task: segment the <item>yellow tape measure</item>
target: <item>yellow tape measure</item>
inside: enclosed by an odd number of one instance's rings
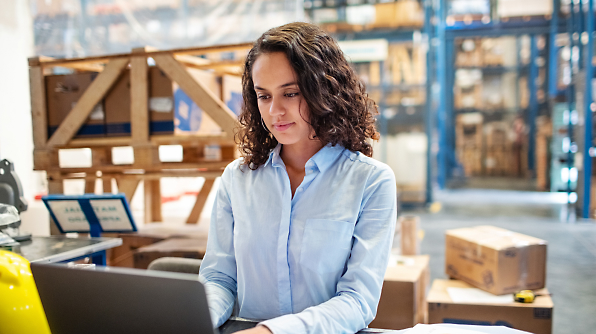
[[[532,303],[535,299],[536,296],[533,291],[529,290],[524,290],[514,293],[514,299],[516,302],[527,303]]]

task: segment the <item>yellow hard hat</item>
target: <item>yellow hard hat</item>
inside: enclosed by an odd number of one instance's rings
[[[39,334],[51,334],[47,321],[38,293],[30,268],[29,263],[26,259],[14,253],[0,250],[0,320],[0,334],[28,334],[32,333]]]

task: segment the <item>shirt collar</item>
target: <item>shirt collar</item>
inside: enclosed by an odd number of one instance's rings
[[[321,173],[323,172],[329,168],[329,167],[344,150],[345,148],[339,144],[334,146],[330,143],[322,148],[310,158],[307,162],[306,168],[313,167],[317,167]],[[285,166],[282,159],[280,155],[282,144],[278,143],[276,147],[272,150],[267,161],[265,162],[265,166],[269,163],[271,163],[272,167],[280,167]],[[309,164],[313,165],[315,166],[309,166]]]
[[[267,166],[267,164],[271,163],[273,167],[277,167],[284,166],[283,161],[281,158],[280,153],[282,145],[278,143],[276,147],[272,150],[267,161],[265,162],[264,166]]]
[[[306,168],[310,167],[308,165],[312,163],[318,168],[320,172],[324,172],[335,162],[337,158],[345,149],[344,147],[338,144],[334,146],[330,143],[326,145],[308,160]]]

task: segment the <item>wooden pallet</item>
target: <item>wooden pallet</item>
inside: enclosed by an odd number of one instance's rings
[[[47,171],[49,193],[62,193],[64,179],[86,179],[86,192],[94,192],[94,184],[98,177],[102,179],[105,193],[111,191],[112,178],[116,180],[118,191],[125,193],[129,201],[141,180],[145,182],[145,222],[161,221],[161,198],[159,182],[161,177],[205,177],[206,181],[186,223],[197,222],[214,179],[220,175],[224,167],[238,155],[234,140],[234,128],[238,126],[237,116],[228,108],[222,100],[208,89],[205,83],[196,80],[186,68],[210,70],[217,74],[229,74],[240,75],[243,55],[253,44],[240,44],[170,50],[158,50],[148,47],[132,49],[132,53],[72,59],[54,59],[46,57],[29,58],[34,150],[34,170]],[[148,93],[148,57],[153,59],[157,67],[182,89],[223,131],[215,134],[171,135],[151,135],[149,131]],[[73,138],[92,112],[93,107],[104,98],[123,72],[130,69],[131,134],[125,137]],[[54,133],[48,139],[48,126],[45,78],[56,67],[69,68],[76,71],[94,72],[98,75],[84,92]],[[59,165],[59,150],[73,148],[90,148],[92,153],[92,166],[64,168]],[[160,145],[182,145],[184,158],[179,162],[163,162],[159,160],[158,150]],[[112,148],[129,145],[134,150],[134,163],[127,165],[116,165],[112,163]],[[221,157],[215,160],[205,157],[204,148],[208,145],[221,146]],[[233,60],[222,60],[216,55],[223,52],[237,55]],[[52,223],[52,234],[57,232]],[[206,54],[204,58],[194,57]]]

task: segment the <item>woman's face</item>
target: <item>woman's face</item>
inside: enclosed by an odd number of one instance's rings
[[[252,77],[257,98],[259,111],[266,126],[280,144],[284,145],[305,144],[313,137],[314,131],[309,123],[309,113],[306,101],[302,97],[297,80],[297,76],[285,54],[281,52],[263,53],[253,62]]]

